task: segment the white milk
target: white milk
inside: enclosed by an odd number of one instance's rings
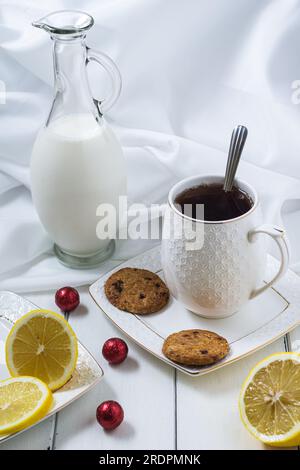
[[[108,245],[109,240],[100,240],[96,234],[96,227],[100,219],[96,214],[96,209],[100,203],[109,203],[118,208],[118,197],[126,194],[126,175],[125,162],[121,147],[113,132],[105,123],[99,125],[91,114],[71,114],[51,122],[48,127],[42,129],[38,135],[33,148],[31,163],[32,194],[34,203],[42,223],[52,239],[63,250],[69,254],[80,256],[91,256]]]

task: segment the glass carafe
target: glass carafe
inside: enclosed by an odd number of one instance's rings
[[[121,80],[119,71],[113,61],[103,53],[96,52],[86,46],[85,39],[86,33],[94,23],[93,18],[86,13],[74,11],[59,11],[51,14],[32,24],[49,32],[53,45],[55,95],[47,122],[38,134],[33,148],[31,162],[31,180],[33,201],[42,224],[54,242],[54,250],[60,261],[71,267],[83,268],[97,265],[113,253],[114,241],[111,237],[111,229],[103,228],[99,224],[99,215],[104,215],[107,206],[107,224],[116,227],[118,218],[119,196],[126,196],[126,172],[125,161],[120,144],[112,131],[103,118],[103,114],[108,111],[118,98],[121,88]],[[92,61],[98,63],[108,72],[112,85],[111,95],[102,101],[98,101],[92,97],[87,76],[87,64]]]

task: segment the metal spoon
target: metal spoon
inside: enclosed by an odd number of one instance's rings
[[[225,192],[231,191],[233,184],[236,172],[243,149],[246,139],[247,139],[248,131],[246,127],[241,125],[237,125],[239,126],[235,127],[232,133],[230,145],[227,162],[225,177],[223,188]]]

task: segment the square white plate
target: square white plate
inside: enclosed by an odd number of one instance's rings
[[[103,375],[103,371],[96,361],[80,342],[78,342],[78,359],[76,369],[71,379],[61,388],[54,393],[54,405],[49,412],[43,419],[45,419],[64,408],[66,406],[74,401],[88,391],[99,382]],[[9,374],[5,362],[5,340],[14,322],[23,315],[27,313],[31,310],[38,307],[27,300],[11,292],[0,292],[0,380],[8,378]],[[17,435],[18,433],[0,436],[0,442]],[[19,432],[24,432],[27,428]]]
[[[260,296],[248,302],[246,306],[233,316],[223,319],[206,319],[198,316],[189,311],[172,296],[167,306],[158,313],[141,316],[124,312],[111,305],[104,294],[104,285],[108,277],[114,272],[125,267],[135,267],[147,269],[156,273],[163,278],[160,256],[160,247],[156,247],[122,264],[96,281],[90,288],[90,294],[101,309],[120,329],[142,347],[170,365],[192,376],[199,376],[231,363],[267,345],[287,333],[300,324],[300,278],[291,270],[277,283],[276,288],[270,288]],[[226,358],[215,364],[202,367],[195,367],[179,365],[166,358],[162,352],[163,341],[170,334],[185,329],[192,329],[194,328],[211,330],[225,337],[230,345],[230,352]],[[267,269],[266,280],[272,277],[278,268],[278,261],[269,255]]]

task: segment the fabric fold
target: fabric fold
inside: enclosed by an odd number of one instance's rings
[[[84,3],[84,9],[95,17],[95,26],[87,36],[87,43],[111,56],[120,68],[123,81],[123,90],[119,101],[106,118],[119,137],[125,152],[128,174],[129,202],[149,204],[165,202],[169,188],[181,178],[197,174],[224,174],[231,130],[237,123],[248,126],[249,134],[239,169],[239,177],[256,187],[260,195],[266,223],[286,224],[292,247],[292,266],[300,273],[299,224],[300,198],[300,133],[300,105],[293,100],[293,84],[298,78],[298,54],[297,45],[300,41],[300,16],[297,0],[239,0],[198,1],[162,0],[127,1],[105,0],[97,2],[91,0]],[[77,0],[47,0],[38,5],[30,1],[17,0],[12,3],[1,1],[0,32],[1,43],[0,63],[0,288],[22,292],[54,288],[64,284],[82,285],[90,282],[122,259],[138,254],[159,241],[131,240],[118,242],[114,258],[95,270],[82,271],[70,270],[59,264],[53,254],[52,243],[40,223],[31,201],[29,164],[32,146],[39,128],[45,123],[53,96],[53,79],[51,43],[47,35],[31,26],[32,21],[53,10],[78,8]],[[89,65],[88,72],[93,95],[99,99],[105,97],[106,83],[95,68]],[[270,253],[277,255],[275,248],[270,245]]]

